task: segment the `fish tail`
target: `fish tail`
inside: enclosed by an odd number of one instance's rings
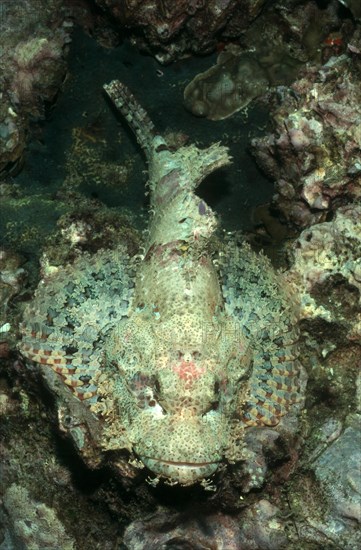
[[[162,141],[165,143],[160,136],[158,136],[154,125],[146,111],[139,103],[129,89],[124,84],[117,80],[113,81],[103,86],[105,91],[115,106],[121,113],[124,117],[133,131],[136,137],[138,142],[143,149],[149,162],[151,158],[154,150],[155,137],[158,144]]]

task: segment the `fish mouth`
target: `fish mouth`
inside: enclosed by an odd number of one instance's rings
[[[213,474],[218,469],[219,462],[201,462],[175,461],[162,459],[158,459],[150,457],[140,457],[145,466],[151,470],[154,473],[162,477],[166,477],[174,482],[178,482],[182,485],[191,485]]]
[[[161,459],[157,459],[149,457],[143,457],[145,461],[146,460],[150,460],[165,464],[184,467],[192,467],[194,468],[207,466],[217,464],[218,466],[218,463],[214,462],[200,462],[202,463],[196,462],[187,462],[173,461]]]

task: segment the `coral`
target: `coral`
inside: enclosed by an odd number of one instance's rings
[[[197,116],[204,116],[212,120],[220,120],[226,118],[246,106],[255,98],[265,92],[268,86],[268,80],[264,71],[257,61],[256,56],[251,53],[241,53],[240,47],[232,46],[224,50],[217,59],[217,65],[198,75],[187,86],[184,91],[185,107]]]
[[[38,544],[39,550],[72,548],[72,539],[76,539],[73,545],[77,550],[85,550],[89,548],[96,550],[110,550],[115,547],[120,524],[128,515],[127,507],[123,499],[124,495],[119,486],[114,489],[113,502],[117,502],[121,512],[116,519],[112,518],[96,493],[100,481],[79,462],[70,448],[60,442],[59,438],[54,436],[49,420],[50,410],[44,403],[41,394],[42,390],[39,381],[28,376],[20,362],[11,360],[0,360],[0,473],[1,477],[0,492],[0,550],[29,550]],[[102,501],[110,490],[105,485]],[[137,496],[139,507],[145,502]]]
[[[64,59],[66,45],[70,40],[69,32],[71,28],[71,21],[66,19],[61,0],[21,0],[17,2],[3,2],[0,20],[0,68],[1,72],[0,133],[0,173],[3,169],[16,171],[21,165],[22,154],[26,145],[26,137],[30,118],[35,119],[44,118],[44,101],[51,103],[54,99],[64,78],[66,70]]]
[[[229,42],[241,43],[244,50],[256,49],[264,60],[274,58],[272,81],[282,78],[288,78],[293,71],[295,59],[303,62],[320,55],[320,44],[329,33],[341,25],[334,2],[330,2],[328,6],[319,6],[318,2],[311,0],[304,2],[297,0],[279,0],[271,3],[261,0],[199,0],[174,2],[149,0],[135,0],[124,3],[119,0],[97,0],[97,4],[102,8],[102,14],[108,15],[108,25],[103,21],[103,27],[107,33],[112,26],[112,32],[116,26],[121,29],[125,26],[130,30],[132,42],[140,49],[152,54],[163,64],[194,54],[205,54],[221,48]],[[88,19],[84,23],[85,29],[90,28]],[[92,34],[97,35],[97,29]]]
[[[361,351],[361,330],[360,299],[361,293],[360,262],[361,240],[360,223],[361,205],[357,202],[338,208],[332,220],[314,225],[304,230],[293,244],[290,257],[293,264],[287,276],[297,288],[300,294],[303,337],[305,341],[305,363],[309,369],[307,420],[309,424],[305,447],[301,461],[302,473],[301,478],[292,482],[289,493],[290,506],[295,518],[295,525],[303,540],[320,545],[324,544],[351,550],[360,546],[359,525],[361,521],[361,497],[359,464],[360,460],[360,417],[359,390]]]
[[[361,98],[359,74],[353,58],[343,55],[339,57],[332,57],[322,68],[312,65],[303,71],[303,76],[292,85],[286,93],[280,105],[273,112],[274,133],[252,140],[252,151],[259,165],[276,183],[276,193],[273,204],[278,207],[285,219],[301,227],[322,221],[339,205],[360,197],[361,158],[360,154],[361,140],[360,126],[361,118]]]
[[[65,72],[65,66],[62,56],[62,48],[64,41],[64,36],[60,35],[50,38],[41,37],[35,38],[30,38],[19,43],[10,56],[10,61],[14,72],[12,81],[8,85],[8,93],[15,108],[20,104],[32,115],[39,115],[43,100],[51,101],[57,91],[62,78]]]
[[[28,550],[44,550],[44,548],[56,550],[60,548],[67,550],[75,550],[74,542],[67,534],[62,524],[54,511],[43,503],[38,502],[32,499],[25,487],[14,484],[7,489],[3,498],[4,506],[8,516],[6,523],[7,530],[15,550],[26,548]]]
[[[131,126],[148,158],[152,215],[145,236],[143,253],[131,258],[124,244],[92,255],[83,253],[69,266],[47,270],[32,302],[28,303],[21,328],[23,337],[20,348],[24,358],[38,365],[56,400],[60,430],[71,438],[75,447],[90,466],[95,467],[107,460],[119,474],[134,477],[134,469],[146,466],[155,476],[154,485],[163,477],[170,484],[190,485],[199,481],[209,490],[209,478],[225,458],[232,463],[248,459],[243,442],[244,430],[277,425],[290,408],[294,413],[302,406],[297,339],[297,305],[281,274],[276,273],[263,255],[257,255],[246,245],[239,247],[231,239],[217,255],[214,233],[217,224],[215,215],[205,202],[195,195],[194,190],[206,175],[229,163],[228,149],[217,143],[202,152],[194,145],[182,146],[174,151],[156,131],[147,114],[124,85],[116,81],[104,87]],[[250,458],[251,464],[257,464],[256,452]],[[265,466],[257,487],[264,479]],[[78,232],[69,235],[78,241]]]
[[[0,273],[1,295],[1,302],[3,310],[2,313],[5,313],[7,308],[9,299],[17,293],[19,292],[23,280],[25,276],[25,272],[21,265],[23,263],[23,259],[18,255],[11,251],[4,248],[0,248]],[[8,291],[5,290],[7,286]]]

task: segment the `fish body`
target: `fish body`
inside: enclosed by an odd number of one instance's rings
[[[40,366],[49,385],[58,396],[60,425],[73,440],[82,455],[93,464],[108,461],[120,466],[122,453],[128,452],[137,466],[146,466],[158,478],[165,478],[168,483],[187,485],[207,480],[224,461],[242,460],[244,431],[250,427],[274,426],[299,398],[299,373],[296,305],[282,278],[262,254],[255,254],[248,245],[238,246],[231,240],[219,246],[215,233],[217,222],[214,212],[195,192],[198,185],[211,172],[230,163],[227,147],[215,143],[203,151],[192,145],[173,150],[155,129],[147,114],[123,84],[115,80],[103,88],[129,123],[147,157],[151,203],[149,226],[142,256],[129,258],[124,248],[84,255],[40,284],[34,299],[25,310],[20,349],[26,359]]]

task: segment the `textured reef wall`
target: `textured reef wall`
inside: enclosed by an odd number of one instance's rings
[[[132,40],[141,49],[154,54],[159,62],[166,63],[191,54],[205,54],[213,51],[221,35],[230,38],[239,35],[240,31],[245,29],[257,16],[266,2],[262,0],[180,0],[176,2],[165,0],[131,0],[123,2],[122,0],[97,0],[97,4],[105,9],[121,27],[131,28],[134,32]]]

